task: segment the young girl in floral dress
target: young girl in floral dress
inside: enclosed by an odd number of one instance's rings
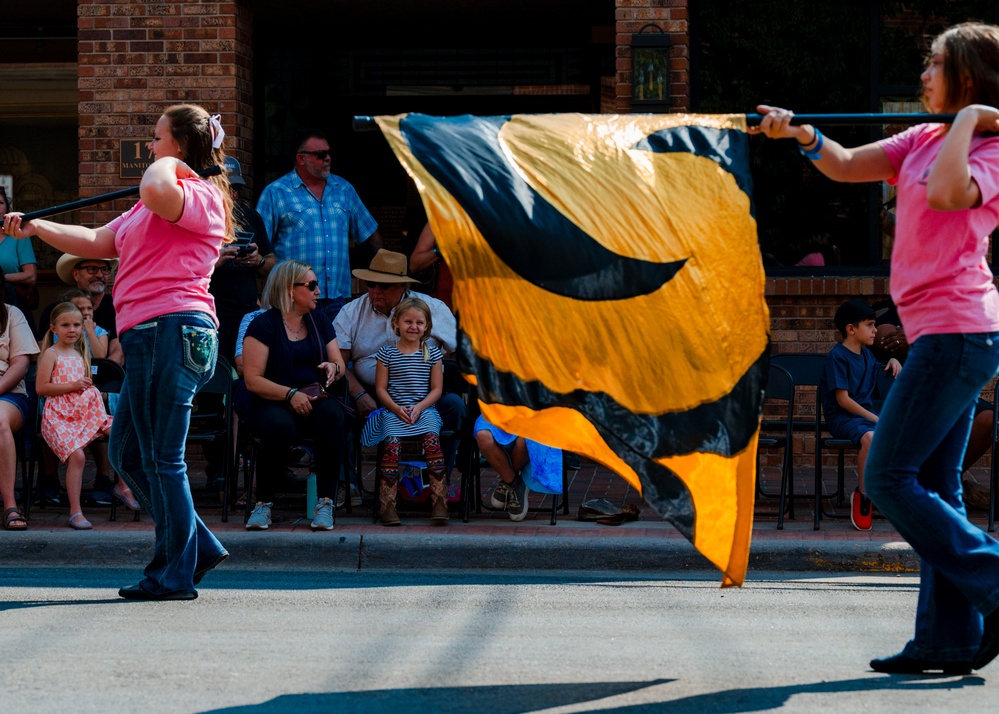
[[[105,410],[100,392],[93,385],[90,375],[90,356],[84,340],[84,320],[81,310],[71,302],[59,303],[52,311],[50,327],[45,336],[37,369],[36,388],[38,395],[46,398],[41,420],[41,436],[61,461],[66,464],[66,486],[70,509],[69,526],[78,530],[89,530],[93,526],[82,513],[80,496],[85,459],[84,448],[97,437],[108,433],[112,420]]]

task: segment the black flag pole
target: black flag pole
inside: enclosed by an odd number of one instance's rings
[[[852,114],[802,114],[792,116],[790,123],[796,126],[805,124],[826,126],[845,125],[872,125],[905,124],[909,125],[929,123],[953,123],[956,114],[904,113],[854,113]],[[746,114],[746,121],[748,126],[758,126],[763,119],[763,115],[757,114]]]
[[[956,114],[907,113],[853,113],[849,114],[806,114],[794,115],[791,119],[791,125],[810,124],[824,126],[847,125],[870,125],[940,123],[952,123]],[[353,116],[352,126],[355,131],[368,131],[378,128],[373,116]],[[758,126],[762,120],[764,115],[751,113],[745,115],[748,126]]]
[[[21,217],[24,224],[32,220],[69,212],[102,203],[138,195],[140,190],[140,186],[135,186],[126,189],[99,195],[23,214]],[[198,172],[201,177],[205,178],[222,174],[222,167],[217,165],[209,167]]]

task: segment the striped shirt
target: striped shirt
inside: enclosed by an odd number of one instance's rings
[[[431,368],[442,360],[443,353],[438,347],[429,346],[430,358],[424,362],[422,349],[410,354],[401,353],[394,343],[378,349],[376,357],[388,370],[387,391],[394,402],[401,407],[413,406],[427,397],[430,390],[430,380]],[[380,410],[365,425],[361,443],[372,445],[389,436],[415,436],[427,433],[440,433],[442,420],[435,407],[431,406],[424,410],[417,421],[411,425],[406,423],[387,410]]]
[[[351,298],[349,255],[350,240],[362,244],[377,230],[378,224],[361,201],[354,188],[345,179],[332,174],[328,175],[321,202],[308,187],[295,170],[265,187],[255,208],[264,220],[277,260],[295,259],[309,264],[318,278],[322,298]]]

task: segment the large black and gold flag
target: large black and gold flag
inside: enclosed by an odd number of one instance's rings
[[[767,365],[769,321],[753,211],[744,116],[668,115],[529,115],[444,118],[410,114],[376,119],[398,158],[416,181],[441,252],[455,277],[453,300],[459,317],[459,363],[477,387],[484,416],[505,430],[598,460],[641,490],[646,501],[673,524],[724,574],[723,586],[743,583],[752,528],[756,445]]]

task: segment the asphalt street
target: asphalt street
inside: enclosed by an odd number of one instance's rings
[[[720,590],[714,572],[627,575],[620,573],[512,572],[442,573],[220,568],[203,581],[198,601],[138,604],[117,599],[116,588],[135,581],[135,568],[20,566],[0,568],[0,647],[4,653],[0,690],[5,712],[415,712],[546,712],[801,712],[994,711],[999,704],[999,669],[963,677],[885,676],[868,670],[868,659],[897,651],[910,635],[918,581],[910,574],[848,575],[754,572],[744,588]]]

